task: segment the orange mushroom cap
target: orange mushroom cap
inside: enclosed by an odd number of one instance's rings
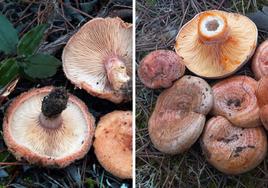
[[[205,11],[198,14],[181,28],[176,38],[176,42],[175,49],[178,55],[182,58],[184,63],[188,69],[197,75],[208,78],[220,78],[228,76],[236,71],[246,63],[253,54],[256,48],[258,32],[255,24],[245,16],[239,14],[226,12],[217,10],[211,10],[209,11]]]
[[[260,118],[262,123],[266,130],[268,130],[268,105],[264,105],[266,106],[261,107],[260,112]]]
[[[42,102],[43,98],[51,92],[53,88],[51,87],[42,87],[44,88],[34,89],[24,93],[17,97],[8,108],[7,112],[4,119],[3,126],[4,140],[9,149],[19,161],[20,160],[24,159],[33,164],[38,164],[43,166],[63,168],[72,162],[83,157],[88,151],[92,143],[94,131],[94,117],[89,113],[85,104],[78,98],[70,94],[68,100],[66,109],[62,111],[60,115],[51,118],[45,117],[41,111]]]
[[[86,23],[68,42],[64,49],[62,57],[64,71],[68,79],[77,86],[84,89],[92,95],[118,103],[122,102],[128,99],[128,96],[125,89],[128,85],[132,73],[132,25],[124,22],[119,18],[95,18]]]
[[[211,88],[206,81],[200,78],[192,76],[185,76],[174,83],[174,85],[160,94],[157,100],[155,108],[149,120],[148,127],[150,138],[156,149],[157,149],[165,153],[172,154],[182,153],[191,147],[199,137],[202,132],[205,123],[206,115],[212,107],[213,103],[213,97]]]
[[[268,104],[268,75],[263,77],[258,81],[258,84],[256,94],[258,101],[259,106],[261,107]]]
[[[102,117],[99,122],[96,129],[95,138],[93,145],[95,150],[96,155],[98,160],[101,164],[106,170],[114,175],[123,179],[128,179],[132,178],[132,113],[129,111],[114,111]]]
[[[261,44],[257,49],[254,55],[252,63],[252,69],[254,73],[255,77],[257,80],[261,79],[261,77],[268,75],[268,40],[267,40],[262,43]]]
[[[264,159],[266,155],[267,151],[267,137],[262,127],[248,128],[242,128],[234,126],[225,118],[221,116],[211,118],[206,124],[201,138],[201,143],[202,149],[209,163],[211,164],[220,171],[229,174],[239,174],[244,173],[254,168],[261,163]]]
[[[229,120],[233,124],[240,127],[253,127],[260,126],[261,124],[259,116],[259,109],[256,95],[255,94],[257,86],[257,81],[250,77],[246,76],[234,76],[221,81],[220,81],[212,87],[214,98],[214,103],[212,111],[213,115],[219,115],[223,116]]]
[[[158,88],[167,88],[171,86],[174,80],[176,80],[182,76],[183,76],[184,72],[185,72],[185,68],[184,64],[181,63],[181,60],[179,56],[174,52],[170,50],[157,50],[152,52],[151,52],[143,58],[139,65],[138,72],[139,77],[143,84],[147,87],[155,89]]]

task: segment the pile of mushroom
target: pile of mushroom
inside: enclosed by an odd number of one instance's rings
[[[256,25],[249,19],[242,15],[215,10],[200,13],[182,27],[177,35],[175,49],[178,56],[164,54],[165,50],[158,50],[150,53],[142,59],[138,71],[141,82],[149,88],[168,88],[160,94],[148,123],[149,136],[155,148],[162,152],[169,154],[177,154],[187,151],[200,137],[200,143],[204,154],[208,162],[220,171],[229,174],[241,174],[254,168],[264,160],[267,152],[267,137],[264,126],[268,131],[268,41],[263,42],[254,53],[257,44],[258,32]],[[248,76],[232,76],[254,55],[251,66],[257,80]],[[210,86],[204,79],[194,76],[184,76],[184,65],[195,75],[205,78],[214,79],[220,79]],[[208,112],[212,117],[206,122]]]
[[[3,126],[4,139],[8,148],[18,160],[25,160],[32,164],[48,167],[59,168],[65,167],[76,160],[83,158],[89,150],[92,144],[95,135],[94,145],[95,153],[100,163],[107,171],[120,178],[125,179],[132,178],[132,113],[129,111],[114,111],[102,117],[98,124],[95,133],[95,119],[89,112],[87,106],[79,99],[62,88],[50,87],[36,88],[22,94],[16,98],[8,108],[5,116]],[[92,95],[109,100],[115,103],[120,103],[129,100],[129,86],[132,68],[132,25],[124,22],[119,18],[95,18],[84,25],[69,41],[65,47],[62,56],[63,68],[67,78],[78,87],[86,90]]]

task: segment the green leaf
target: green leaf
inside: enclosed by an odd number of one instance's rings
[[[47,24],[41,24],[43,25],[39,25],[33,28],[24,35],[20,40],[18,45],[17,50],[18,55],[33,55],[37,50],[39,46],[42,41],[44,33],[47,27]]]
[[[91,178],[87,178],[85,181],[85,183],[87,186],[87,188],[94,188],[96,184],[96,182],[92,179]]]
[[[17,63],[15,59],[6,59],[1,62],[0,63],[0,90],[5,87],[5,86],[16,78],[19,74],[19,68]]]
[[[13,52],[15,52],[17,43],[18,43],[18,35],[16,30],[6,17],[0,13],[0,51],[2,51],[6,54],[10,54]]]
[[[32,56],[31,56],[26,59],[26,62],[22,68],[23,68],[24,73],[28,76],[32,78],[41,78],[39,79],[46,78],[52,76],[56,73],[57,69],[61,64],[61,62],[56,58],[47,54],[37,54]]]

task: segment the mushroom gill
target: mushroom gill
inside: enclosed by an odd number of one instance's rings
[[[197,75],[208,78],[220,78],[225,77],[235,72],[245,64],[254,53],[257,43],[257,39],[258,33],[256,25],[247,17],[239,14],[216,10],[208,10],[210,11],[205,11],[198,14],[181,28],[176,38],[176,42],[175,49],[178,55],[182,58],[184,63],[189,70]]]
[[[94,132],[94,117],[89,113],[85,104],[73,95],[67,93],[61,89],[54,89],[51,87],[45,87],[43,88],[34,89],[24,93],[17,97],[8,108],[3,125],[4,140],[9,149],[19,161],[20,160],[24,159],[33,164],[38,164],[43,166],[56,167],[65,167],[75,160],[82,158],[90,148]]]
[[[85,24],[68,42],[64,49],[62,57],[64,71],[68,79],[77,86],[84,89],[92,95],[109,100],[115,103],[119,103],[129,99],[129,95],[125,92],[128,87],[132,73],[132,25],[124,22],[119,18],[94,18]]]

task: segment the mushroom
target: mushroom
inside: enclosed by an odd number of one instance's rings
[[[257,87],[257,81],[250,77],[246,76],[234,76],[229,78],[228,78],[219,82],[212,87],[214,98],[214,103],[212,111],[212,114],[224,116],[226,118],[233,124],[240,127],[253,127],[260,126],[261,124],[259,116],[259,109],[257,99],[255,94]]]
[[[138,70],[138,74],[141,81],[145,86],[153,89],[160,88],[167,88],[171,86],[173,81],[178,79],[179,78],[184,75],[185,70],[185,66],[180,62],[182,61],[178,55],[174,52],[170,50],[157,50],[150,53],[144,57],[140,63],[139,69]]]
[[[125,92],[129,82],[132,70],[132,25],[124,22],[119,18],[95,18],[86,23],[68,42],[63,51],[62,59],[63,63],[63,69],[68,79],[78,87],[84,89],[92,95],[118,103],[122,102],[128,99],[128,94]]]
[[[44,87],[37,89],[33,89],[18,96],[7,109],[3,124],[3,134],[5,142],[9,149],[18,160],[26,160],[32,164],[38,164],[42,166],[55,167],[61,168],[68,165],[74,161],[83,157],[88,151],[91,145],[94,132],[94,118],[88,111],[87,107],[81,100],[65,91],[61,88]]]
[[[254,73],[256,79],[258,80],[262,77],[266,75],[268,75],[268,40],[266,40],[258,47],[254,55],[252,63],[252,69]]]
[[[197,75],[208,78],[223,78],[235,72],[247,62],[253,54],[256,48],[258,32],[255,24],[247,17],[239,14],[216,10],[211,10],[209,11],[205,11],[198,14],[191,20],[183,26],[177,35],[175,49],[178,55],[182,58],[184,63],[188,69]]]
[[[212,107],[213,103],[213,97],[211,88],[205,80],[194,76],[189,76],[187,75],[176,81],[172,87],[160,94],[157,100],[155,108],[149,120],[148,127],[150,138],[156,149],[164,153],[173,154],[181,153],[190,148],[199,137],[202,132],[205,123],[206,115]]]
[[[258,82],[258,86],[257,89],[256,94],[258,101],[258,103],[260,107],[260,118],[263,125],[266,129],[267,131],[268,129],[268,75],[266,75],[262,77],[261,78]]]
[[[234,126],[225,118],[221,116],[217,116],[210,119],[206,124],[203,133],[201,137],[201,144],[204,155],[205,154],[207,161],[220,171],[225,173],[234,175],[243,173],[248,171],[254,168],[261,163],[264,159],[266,155],[267,151],[267,138],[265,132],[262,127],[248,128],[242,128]]]
[[[132,178],[132,112],[128,111],[114,111],[102,117],[99,122],[97,126],[95,135],[95,139],[93,144],[96,156],[101,165],[109,172],[118,177],[124,179],[128,179]]]
[[[258,81],[258,84],[256,94],[258,101],[259,106],[261,107],[268,104],[268,75],[263,77]]]
[[[263,106],[260,110],[260,118],[262,123],[266,130],[268,130],[268,105]]]

